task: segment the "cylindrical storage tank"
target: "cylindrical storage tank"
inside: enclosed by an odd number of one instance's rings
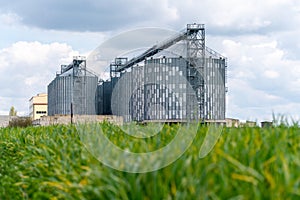
[[[98,79],[97,76],[76,76],[74,77],[70,75],[60,75],[55,78],[48,86],[48,111],[49,115],[54,115],[58,114],[67,115],[71,114],[71,103],[73,103],[73,114],[84,115],[96,115],[96,95]]]
[[[205,116],[206,114],[206,119],[217,120],[221,120],[225,119],[225,110],[226,104],[225,106],[226,86],[226,82],[225,78],[226,74],[226,61],[224,58],[220,58],[208,57],[206,60],[206,74],[205,87],[206,95],[205,93],[206,100],[205,98],[206,106],[206,110]]]

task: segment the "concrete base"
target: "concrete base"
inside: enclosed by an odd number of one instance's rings
[[[110,115],[74,115],[73,118],[73,123],[86,123],[101,122],[105,121],[118,125],[122,125],[123,123],[123,118],[121,117]],[[37,125],[46,126],[60,124],[65,124],[63,125],[71,124],[71,116],[69,115],[56,115],[54,116],[44,116],[39,119],[33,121],[33,125]]]

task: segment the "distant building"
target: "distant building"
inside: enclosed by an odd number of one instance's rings
[[[204,123],[208,125],[217,125],[226,126],[226,120],[205,120]]]
[[[5,115],[0,115],[0,128],[3,127],[7,127],[9,124],[10,118],[11,117],[7,115],[3,116]]]
[[[246,126],[250,127],[254,127],[258,125],[257,124],[255,121],[246,121]]]
[[[240,123],[240,127],[256,127],[257,125],[257,123],[253,121],[245,121],[247,122]]]
[[[29,103],[29,111],[30,115],[29,116],[34,120],[38,119],[43,116],[47,116],[48,112],[47,110],[48,102],[47,97],[48,99],[48,95],[44,93],[40,93],[42,94],[37,94],[37,95],[30,98]]]
[[[269,121],[262,121],[261,123],[261,127],[264,128],[272,127],[273,125],[273,123]]]
[[[239,127],[240,124],[239,119],[229,118],[224,119],[226,120],[226,126],[229,127]]]

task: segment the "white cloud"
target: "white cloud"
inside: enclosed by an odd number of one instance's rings
[[[11,12],[7,12],[9,13],[4,13],[0,14],[0,22],[2,25],[6,25],[10,26],[17,25],[21,22],[22,18],[16,14]]]
[[[0,50],[0,97],[3,101],[0,101],[0,109],[1,113],[9,111],[10,106],[15,105],[20,112],[18,113],[28,113],[28,101],[30,97],[38,93],[47,91],[47,86],[55,76],[55,72],[58,71],[61,64],[67,64],[72,61],[72,56],[78,55],[79,53],[73,50],[72,47],[66,44],[57,43],[43,44],[39,42],[18,42],[5,49]]]
[[[260,31],[264,29],[269,30],[282,30],[294,26],[300,22],[297,19],[299,4],[297,0],[275,0],[277,1],[267,0],[263,1],[257,0],[249,0],[245,1],[235,0],[204,0],[200,1],[192,0],[150,0],[138,1],[140,0],[114,1],[101,1],[91,0],[87,1],[79,0],[75,2],[66,2],[62,3],[58,0],[48,0],[40,2],[32,0],[25,1],[27,2],[20,1],[10,4],[6,2],[0,2],[3,12],[11,13],[22,18],[22,22],[26,25],[45,29],[83,31],[99,31],[117,29],[120,27],[135,27],[139,25],[147,26],[152,25],[166,26],[176,28],[182,27],[184,23],[201,22],[208,24],[214,28],[216,34],[226,32],[232,34],[232,29],[236,32],[247,32]],[[66,8],[71,11],[66,13]],[[50,10],[54,12],[47,12]]]
[[[272,112],[277,113],[284,113],[299,118],[300,109],[300,104],[299,100],[300,94],[299,86],[300,68],[300,61],[290,60],[286,57],[286,52],[279,47],[277,39],[269,36],[250,36],[233,37],[229,39],[223,39],[221,50],[229,59],[229,75],[228,82],[229,89],[228,116],[235,116],[244,119],[248,119],[254,116],[261,121],[266,118],[265,112],[269,114],[269,121],[272,117]]]
[[[265,77],[267,78],[274,79],[279,77],[279,73],[275,71],[271,70],[266,70],[264,73]]]
[[[221,0],[208,0],[196,1],[192,0],[184,1],[175,0],[169,2],[177,8],[179,17],[180,15],[180,23],[185,22],[191,22],[191,20],[205,23],[213,29],[214,34],[222,35],[223,33],[237,35],[243,33],[253,33],[266,32],[281,31],[289,29],[294,29],[295,26],[299,25],[299,12],[292,8],[299,7],[299,1],[293,0],[278,0],[274,1],[270,0],[265,1],[255,0],[239,1],[241,0],[229,0],[225,1]]]

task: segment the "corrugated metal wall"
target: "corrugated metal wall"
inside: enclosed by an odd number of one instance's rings
[[[188,85],[187,86],[186,71],[186,60],[182,58],[160,58],[158,59],[150,59],[146,61],[144,77],[145,76],[146,81],[145,88],[145,105],[144,109],[145,111],[144,120],[178,120],[185,119],[187,114],[186,105],[186,93]]]
[[[206,119],[215,119],[213,120],[225,119],[225,106],[226,108],[225,101],[226,92],[225,83],[225,59],[221,58],[219,59],[210,57],[206,59],[206,68],[205,91],[205,111]]]
[[[205,76],[198,80],[204,80],[204,107],[198,106],[197,91],[193,90],[187,77],[188,72],[187,67],[187,61],[183,58],[164,58],[150,59],[146,60],[144,66],[136,66],[124,73],[118,78],[113,79],[114,83],[108,82],[104,82],[98,89],[98,99],[103,99],[102,102],[98,101],[99,107],[98,114],[111,114],[123,116],[125,121],[164,120],[178,120],[193,119],[195,115],[198,115],[199,111],[194,109],[204,109],[204,119],[225,119],[225,59],[209,57],[205,61],[205,67],[198,69],[197,76]]]
[[[68,76],[57,76],[48,86],[48,115],[62,114],[65,115],[71,114],[71,103],[73,97],[73,114],[79,114],[96,115],[96,100],[97,86],[98,78],[95,76],[80,76],[76,77]],[[71,95],[73,90],[73,96]]]

